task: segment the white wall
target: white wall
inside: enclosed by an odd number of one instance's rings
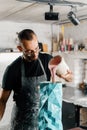
[[[87,21],[83,21],[85,22],[81,22],[80,25],[77,26],[70,24],[65,25],[65,38],[71,38],[71,36],[74,40],[78,40],[85,41],[83,40],[87,39]]]
[[[71,87],[72,85],[74,86],[78,86],[78,84],[83,82],[84,81],[84,77],[86,74],[86,72],[84,72],[84,60],[82,59],[87,59],[87,55],[86,57],[87,52],[83,52],[85,51],[81,52],[73,52],[65,53],[63,54],[65,59],[66,59],[67,64],[69,64],[70,68],[73,73],[73,83],[71,83]],[[81,42],[85,44],[87,44],[87,21],[83,21],[85,22],[81,22],[80,25],[76,26],[71,24],[64,25],[64,34],[65,38],[73,38],[74,41],[79,41],[75,43],[79,43]],[[73,56],[75,57],[72,57]]]
[[[43,43],[47,43],[48,45],[49,52],[51,49],[51,41],[52,39],[51,26],[50,24],[46,24],[30,23],[23,23],[7,22],[0,22],[0,48],[11,48],[9,47],[14,48],[16,47],[15,40],[16,36],[17,38],[16,32],[18,32],[22,30],[23,29],[28,29],[26,28],[31,29],[33,29],[37,35],[38,37],[38,41],[42,42]]]

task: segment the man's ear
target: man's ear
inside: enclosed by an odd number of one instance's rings
[[[18,49],[21,53],[23,51],[22,47],[20,45],[16,47],[18,48]]]

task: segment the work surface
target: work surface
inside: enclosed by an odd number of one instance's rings
[[[70,87],[66,87],[64,88],[63,89],[63,101],[67,102],[72,103],[75,105],[78,105],[83,107],[87,107],[87,95],[86,95],[80,90],[78,89],[80,88]]]

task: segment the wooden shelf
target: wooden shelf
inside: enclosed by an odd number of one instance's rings
[[[77,58],[83,59],[87,59],[87,51],[69,51],[71,52],[68,51],[66,52],[52,52],[52,53],[53,56],[60,55],[64,56],[62,55],[66,56],[67,55],[71,57],[72,58],[78,59]]]

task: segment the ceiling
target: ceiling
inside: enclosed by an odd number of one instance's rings
[[[53,6],[53,12],[59,12],[60,16],[59,14],[59,20],[57,21],[50,21],[44,20],[44,14],[45,12],[49,12],[49,5],[46,3],[39,3],[32,0],[34,2],[22,2],[14,0],[0,0],[0,21],[7,21],[24,22],[31,22],[48,23],[62,23],[63,21],[67,21],[67,14],[70,10],[71,12],[71,6],[67,6],[66,4],[66,6],[62,5],[60,7],[60,5],[55,3]],[[76,9],[72,9],[74,10],[76,14],[80,19],[87,18],[87,5],[84,6],[83,7],[77,6]],[[74,2],[80,2],[85,3],[87,4],[87,0],[69,0],[67,1]],[[60,0],[58,1],[62,1],[64,0]]]

